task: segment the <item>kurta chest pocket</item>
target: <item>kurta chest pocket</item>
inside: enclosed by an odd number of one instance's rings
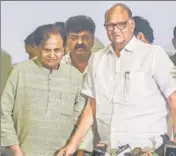
[[[148,74],[144,72],[125,72],[124,79],[124,100],[127,101],[131,102],[141,100],[139,99],[144,99],[145,97],[150,95],[151,93],[151,91],[149,87],[148,89],[148,84],[150,79]]]
[[[75,92],[70,90],[71,91],[63,91],[61,92],[61,96],[59,98],[58,105],[59,113],[65,115],[72,115],[73,113],[75,102],[76,94]]]

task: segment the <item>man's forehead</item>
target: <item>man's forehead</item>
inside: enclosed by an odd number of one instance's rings
[[[59,35],[51,35],[50,38],[48,38],[44,44],[44,45],[49,44],[58,44],[58,43],[62,44],[63,42],[62,37]]]
[[[53,47],[57,46],[58,47],[62,47],[63,46],[63,42],[62,41],[54,40],[50,40],[52,41],[44,42],[46,43],[42,46],[45,47]]]
[[[124,8],[120,6],[116,6],[118,7],[115,7],[109,10],[108,11],[106,15],[106,21],[114,20],[118,20],[120,21],[127,20],[129,18],[128,11]]]
[[[85,30],[83,30],[79,32],[69,32],[69,35],[77,35],[81,36],[86,35],[92,35],[89,31]]]

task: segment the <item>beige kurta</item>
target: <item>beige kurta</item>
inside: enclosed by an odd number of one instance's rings
[[[26,156],[51,156],[60,148],[64,146],[70,135],[73,129],[74,125],[74,116],[77,108],[79,110],[77,101],[81,85],[81,79],[80,72],[73,67],[69,65],[65,64],[61,64],[58,70],[53,70],[52,72],[45,68],[41,66],[38,60],[29,60],[22,63],[17,64],[13,69],[8,79],[2,96],[1,103],[1,146],[8,146],[16,144],[20,145]]]

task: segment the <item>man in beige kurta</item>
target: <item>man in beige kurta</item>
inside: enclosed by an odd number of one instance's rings
[[[64,64],[61,65],[59,71],[53,71],[52,73],[47,69],[39,65],[38,60],[30,60],[17,65],[13,69],[8,80],[4,91],[2,96],[1,107],[2,107],[1,124],[2,146],[9,146],[15,144],[20,144],[21,148],[29,154],[25,156],[46,156],[54,154],[52,153],[64,145],[66,141],[69,137],[72,131],[74,124],[73,117],[79,91],[80,74],[74,67]]]
[[[58,34],[64,33],[60,30],[57,31],[52,25],[46,25],[36,30],[39,36],[36,40],[36,45],[40,50],[40,54],[39,58],[29,60],[15,65],[11,71],[2,95],[1,106],[1,146],[7,147],[13,151],[16,156],[53,156],[58,149],[65,145],[71,134],[75,123],[74,118],[76,110],[78,110],[78,100],[81,84],[81,73],[77,69],[70,65],[66,64],[59,64],[64,51],[63,46],[64,44],[62,38],[63,36]],[[47,40],[45,37],[49,32]],[[44,42],[43,38],[45,38]]]

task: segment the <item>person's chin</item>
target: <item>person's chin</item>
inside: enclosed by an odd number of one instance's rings
[[[120,44],[124,41],[119,37],[116,37],[112,39],[113,44],[114,43]]]
[[[59,63],[58,64],[54,63],[49,63],[46,65],[48,69],[56,69],[58,67]]]
[[[77,50],[75,51],[77,55],[86,55],[88,53],[84,50]]]

